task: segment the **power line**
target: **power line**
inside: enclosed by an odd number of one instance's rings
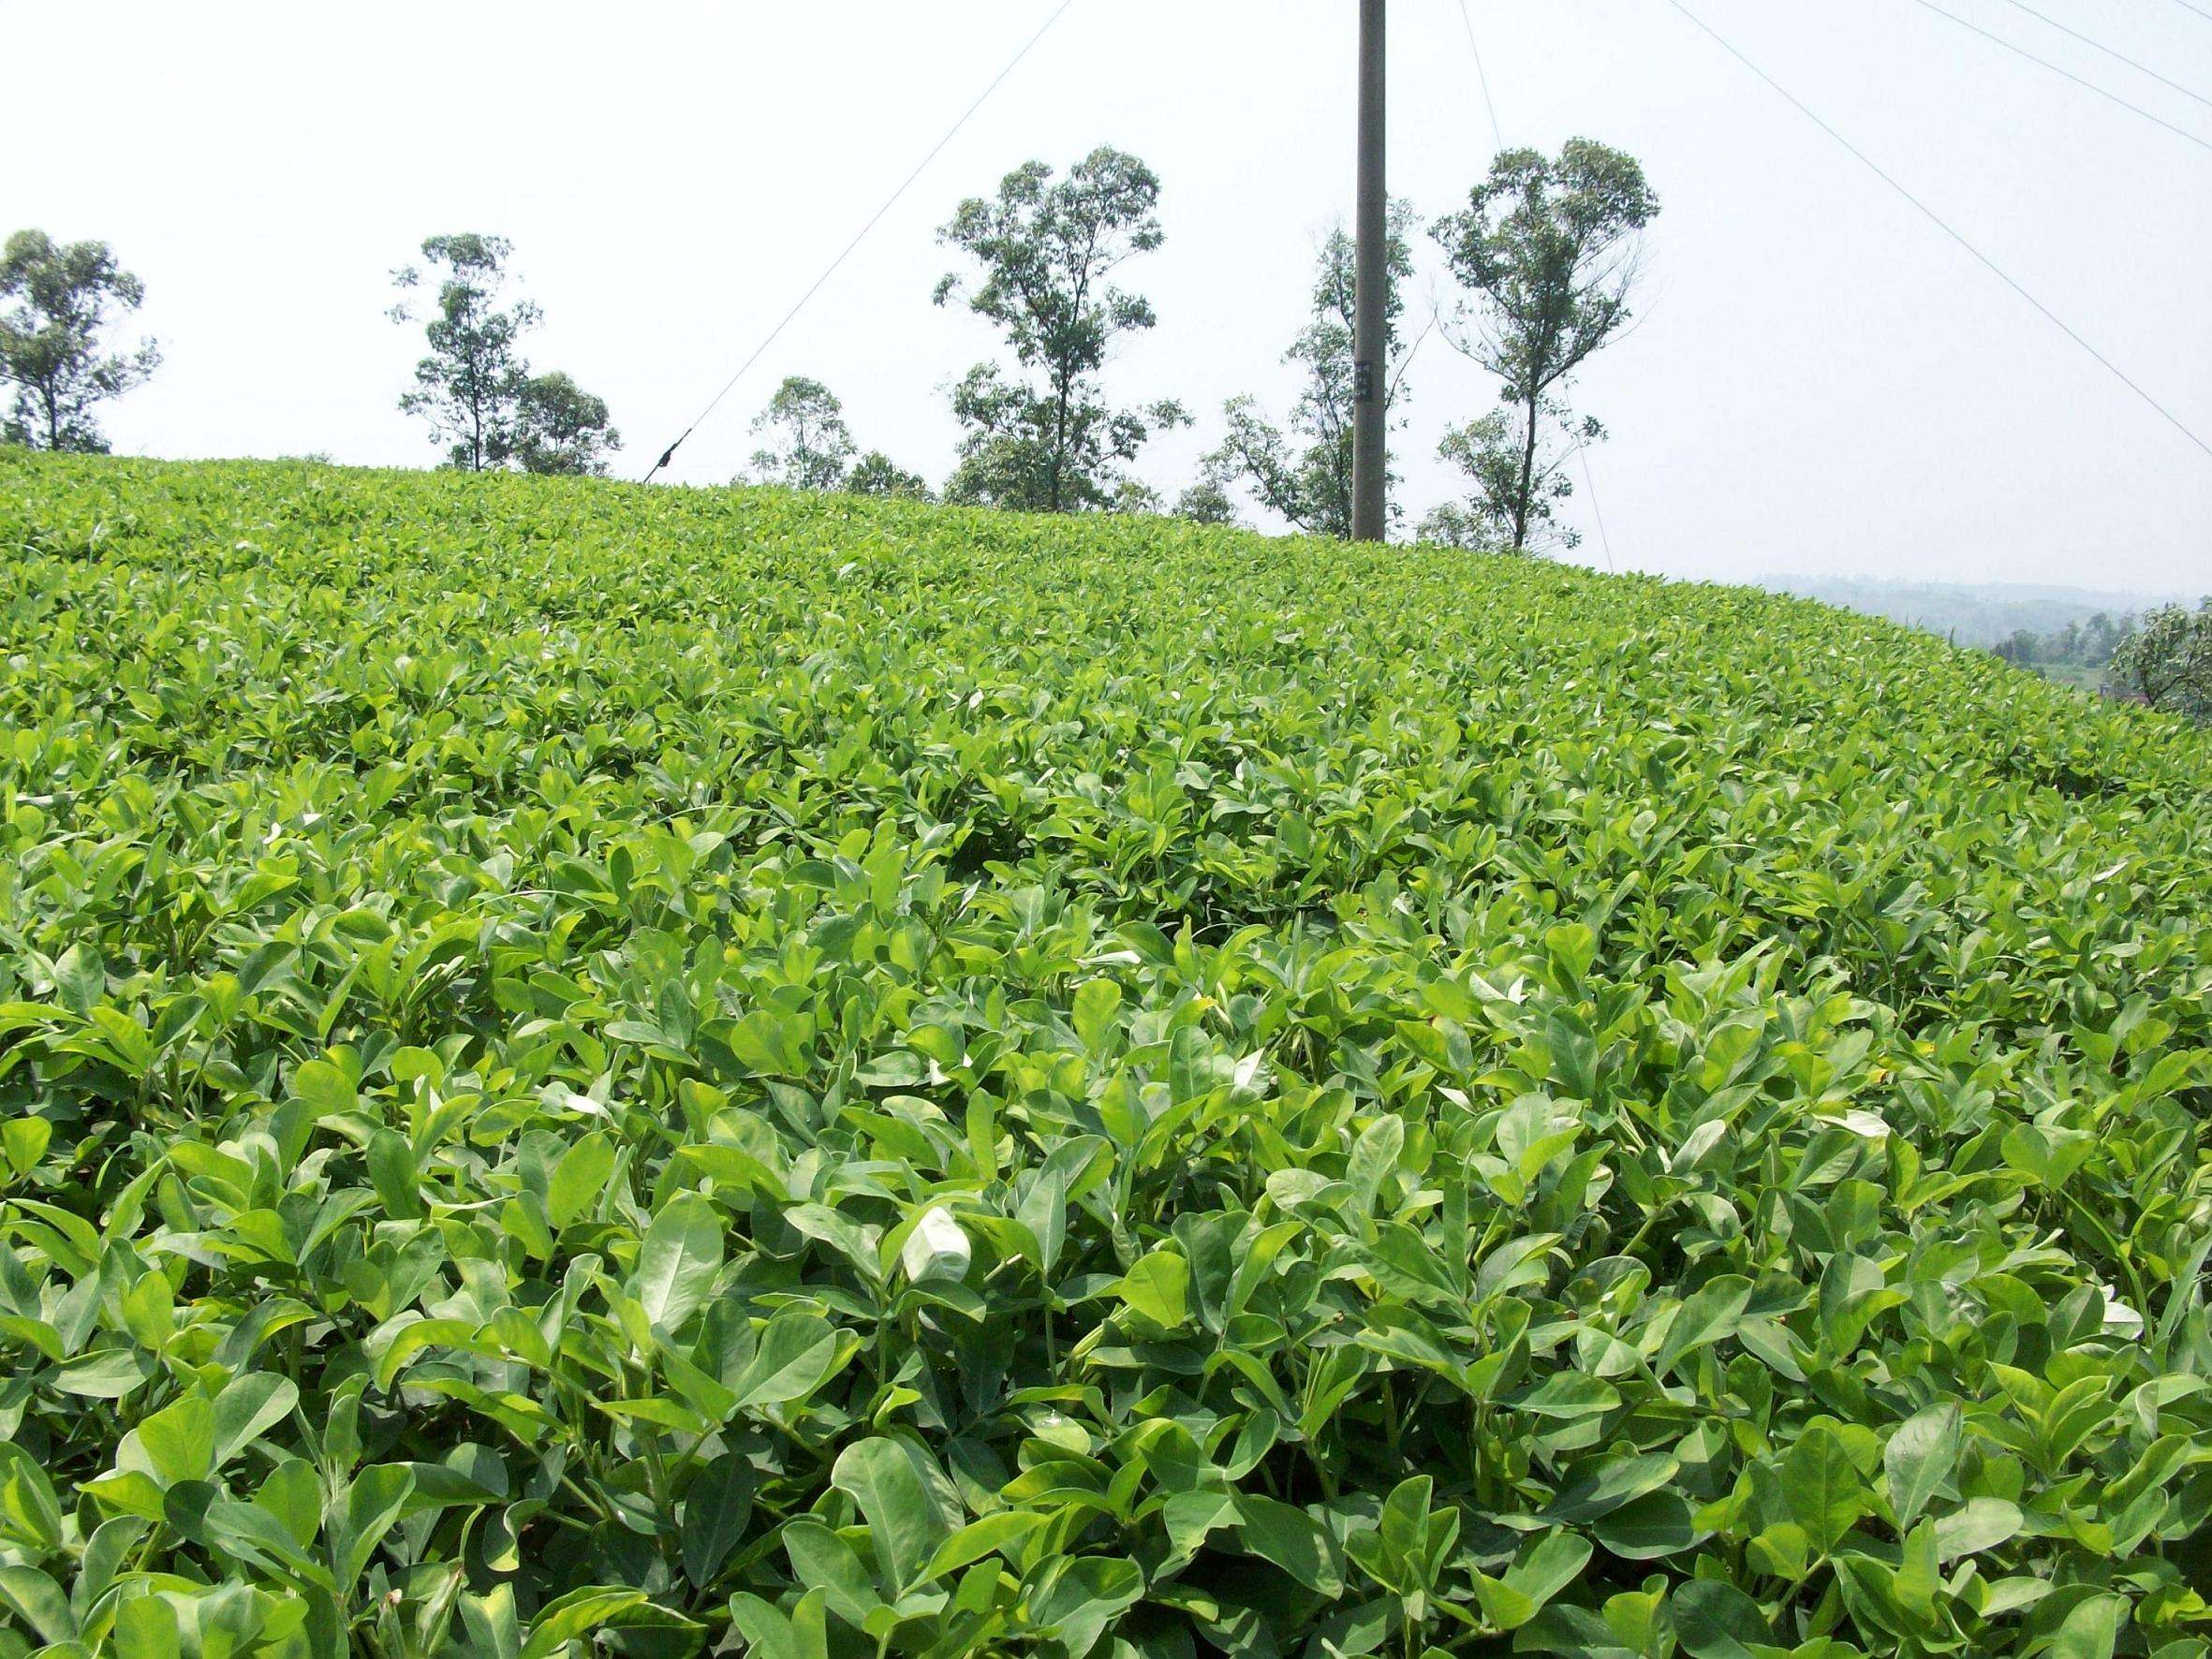
[[[676,450],[725,398],[935,160],[1075,2],[1064,0],[1052,13],[913,169],[836,257],[745,359],[731,376],[660,456],[641,481],[648,482],[671,462]]]
[[[1682,0],[1666,2],[1814,124],[2012,289],[2205,454],[2212,458],[2212,444],[2198,434],[1984,253],[1817,113],[1688,9]]]
[[[1494,149],[1503,151],[1502,134],[1476,36],[1472,26],[1466,0],[1459,0],[1459,9],[1476,68],[1479,81],[1494,135]]]
[[[2115,50],[2026,5],[2023,0],[2005,0],[2017,9],[2094,50],[2125,65],[2201,104],[2212,107],[2212,100],[2172,80],[2147,66]]]
[[[2147,120],[2200,148],[2212,152],[2212,142],[2169,122],[2136,104],[1955,14],[1928,0],[1913,0],[1925,9]]]
[[[2207,11],[2192,3],[2192,0],[2176,0],[2176,4],[2181,5],[2186,9],[2207,21],[2212,22],[2212,11]]]
[[[1606,558],[1609,573],[1617,573],[1601,509],[1594,485],[1594,477],[1588,462],[1586,446],[1578,446],[1577,452],[1581,460],[1586,486]]]

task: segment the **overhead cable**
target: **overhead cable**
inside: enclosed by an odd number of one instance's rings
[[[642,480],[648,482],[670,463],[677,449],[718,405],[940,154],[1075,2],[1063,1],[945,132],[852,238],[738,367],[722,387],[677,437],[666,448]]]
[[[2212,445],[2126,374],[2079,332],[1994,260],[1815,111],[1696,15],[1680,0],[1666,2],[1815,125],[2013,290],[2207,457],[2212,459]]]

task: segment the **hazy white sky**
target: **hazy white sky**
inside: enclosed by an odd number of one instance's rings
[[[107,238],[150,287],[142,318],[169,357],[156,381],[110,409],[118,450],[201,457],[326,451],[346,462],[428,465],[436,452],[397,408],[420,337],[386,321],[390,272],[431,231],[499,231],[548,320],[530,352],[610,399],[636,477],[1050,10],[1055,0],[634,0],[631,5],[391,0],[374,6],[0,1],[0,56],[68,71],[11,78],[0,225]],[[2212,462],[1662,0],[1467,0],[1509,143],[1594,137],[1637,154],[1661,197],[1639,327],[1584,374],[1577,400],[1615,434],[1594,458],[1599,503],[1619,564],[1697,577],[1812,570],[2196,591],[2212,586]],[[1102,140],[1140,154],[1162,175],[1166,245],[1126,269],[1161,317],[1109,367],[1113,396],[1184,398],[1201,424],[1149,451],[1140,470],[1172,495],[1217,435],[1222,400],[1249,389],[1283,408],[1295,387],[1278,354],[1302,319],[1316,238],[1350,208],[1353,0],[1080,0],[678,458],[676,478],[720,482],[751,452],[747,421],[785,373],[814,374],[843,396],[858,441],[941,477],[955,437],[942,389],[995,344],[981,322],[928,301],[947,257],[933,237],[953,205],[1029,155],[1063,166]],[[2212,436],[2212,155],[1935,17],[1913,0],[1686,0],[2057,311],[2198,432]],[[1492,147],[1456,0],[1397,0],[1391,9],[1392,185],[1428,218],[1454,208]],[[2212,96],[2212,23],[2173,0],[2038,0],[2038,8]],[[1485,377],[1432,338],[1414,365],[1402,495],[1414,515],[1453,491],[1433,448],[1442,427],[1490,406]],[[2000,0],[1943,0],[1953,9],[2212,139],[2212,110],[2081,46]],[[1441,276],[1424,237],[1420,307]]]

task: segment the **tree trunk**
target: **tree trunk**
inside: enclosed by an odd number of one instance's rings
[[[1058,380],[1054,445],[1050,477],[1049,510],[1056,514],[1063,510],[1063,483],[1069,389],[1069,381],[1065,376],[1054,376]]]
[[[1540,394],[1532,393],[1526,404],[1526,425],[1521,470],[1514,504],[1514,529],[1512,549],[1516,553],[1525,551],[1529,523],[1532,514],[1533,472],[1537,442],[1537,426]]]

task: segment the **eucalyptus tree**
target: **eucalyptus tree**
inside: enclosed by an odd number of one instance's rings
[[[844,487],[856,449],[839,400],[821,381],[795,374],[783,380],[751,426],[752,433],[768,440],[752,456],[753,477],[760,482],[807,490],[835,490]]]
[[[428,352],[416,365],[414,387],[398,400],[401,411],[425,419],[433,441],[446,447],[448,464],[462,471],[499,470],[514,464],[535,472],[604,472],[604,451],[620,447],[605,404],[563,373],[535,377],[521,346],[522,337],[542,320],[541,308],[524,298],[505,302],[512,244],[501,236],[464,232],[428,237],[420,245],[420,257],[437,280],[435,305],[424,325]],[[426,283],[422,269],[409,264],[391,273],[396,286],[412,291]],[[410,324],[418,319],[406,299],[387,313],[395,323]]]
[[[44,230],[27,228],[13,233],[0,251],[0,298],[15,302],[0,318],[0,377],[15,387],[14,402],[0,429],[7,442],[43,449],[105,452],[109,446],[94,412],[96,404],[140,385],[161,362],[158,345],[149,337],[131,349],[110,349],[103,337],[123,314],[138,310],[144,299],[144,284],[119,264],[108,242],[96,240],[57,244]]]
[[[1151,302],[1111,280],[1125,261],[1161,245],[1158,176],[1136,156],[1101,145],[1059,177],[1045,162],[1030,160],[1004,177],[995,197],[965,199],[939,233],[942,242],[966,255],[976,268],[968,280],[954,272],[938,282],[933,299],[941,306],[957,298],[1002,331],[1017,366],[979,363],[951,389],[951,406],[963,431],[959,463],[945,491],[950,500],[1055,512],[1109,507],[1121,499],[1127,466],[1156,432],[1188,420],[1172,402],[1123,410],[1107,403],[1098,375],[1117,338],[1151,329],[1157,320]]]
[[[1433,232],[1465,294],[1445,334],[1454,346],[1497,377],[1502,409],[1448,433],[1440,452],[1468,475],[1474,488],[1449,514],[1473,537],[1517,551],[1533,551],[1563,537],[1554,527],[1556,503],[1572,493],[1564,467],[1578,448],[1604,437],[1595,419],[1576,417],[1567,399],[1572,376],[1630,320],[1632,294],[1642,269],[1644,231],[1660,209],[1635,158],[1591,139],[1572,138],[1555,157],[1528,148],[1501,151],[1462,211],[1438,220]]]
[[[1241,487],[1261,507],[1310,534],[1348,539],[1350,534],[1354,394],[1354,244],[1340,227],[1320,242],[1307,319],[1281,360],[1298,367],[1304,378],[1285,428],[1269,421],[1251,395],[1231,399],[1225,407],[1226,436],[1206,461],[1208,479],[1218,488]],[[1399,322],[1412,269],[1408,239],[1415,221],[1410,203],[1399,199],[1391,204],[1386,252],[1388,349],[1384,377],[1385,410],[1398,411],[1392,424],[1403,426],[1401,405],[1409,392],[1405,379],[1412,345]]]

